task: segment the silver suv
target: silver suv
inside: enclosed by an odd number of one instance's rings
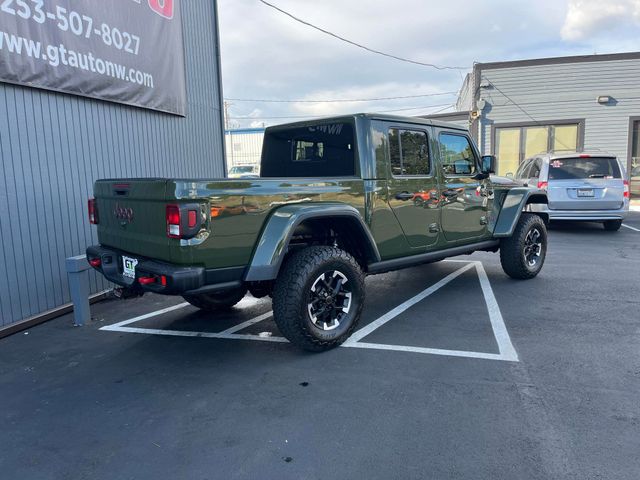
[[[524,161],[516,173],[515,178],[530,186],[536,186],[547,191],[548,205],[531,205],[532,211],[547,214],[550,220],[600,221],[606,230],[613,231],[619,230],[629,210],[629,184],[624,175],[624,169],[616,156],[598,152],[591,153],[552,153],[542,154]]]

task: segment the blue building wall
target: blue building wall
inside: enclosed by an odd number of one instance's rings
[[[211,0],[182,1],[186,61],[188,112],[186,118],[90,99],[0,83],[0,328],[58,307],[70,302],[64,263],[66,257],[83,254],[87,245],[97,243],[95,228],[88,223],[86,202],[91,195],[94,179],[114,177],[224,177],[224,132],[222,115],[216,2]],[[89,283],[94,294],[110,286],[92,271]]]

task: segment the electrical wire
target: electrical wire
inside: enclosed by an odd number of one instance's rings
[[[530,114],[521,106],[489,80],[489,84],[502,95],[521,111],[534,122],[537,126],[542,127],[542,126],[546,127],[550,125],[537,120]],[[564,147],[570,150],[573,149],[562,142],[562,141],[556,138],[557,141]]]
[[[372,53],[380,55],[407,63],[433,68],[439,70],[468,70],[469,67],[444,66],[427,63],[404,58],[377,50],[355,42],[346,38],[317,26],[309,22],[299,18],[288,12],[264,0],[257,0],[260,2],[269,7],[274,9],[283,14],[298,22],[344,42]]]
[[[257,117],[248,116],[234,117],[229,117],[229,120],[255,120],[276,119],[311,118],[335,117],[349,115],[353,113],[344,113],[342,114],[310,115],[277,116]],[[388,110],[381,110],[370,112],[364,112],[367,113],[386,113],[406,111],[430,108],[443,107],[442,109],[432,113],[437,113],[452,107],[456,104],[440,104],[438,105],[431,105]]]
[[[388,97],[368,98],[348,99],[307,100],[297,100],[293,99],[289,100],[273,99],[253,99],[231,98],[226,98],[227,101],[246,102],[269,103],[331,103],[354,102],[362,102],[381,101],[403,99],[419,98],[452,95],[457,95],[458,92],[444,92],[440,93],[436,93],[415,95]]]

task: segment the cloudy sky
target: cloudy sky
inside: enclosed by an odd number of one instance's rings
[[[305,117],[371,111],[415,115],[451,110],[464,77],[474,62],[486,62],[557,56],[640,51],[640,0],[539,0],[535,1],[495,0],[474,1],[468,0],[406,0],[399,2],[380,0],[268,0],[272,4],[308,22],[370,48],[419,62],[459,68],[442,70],[403,62],[368,52],[301,24],[256,0],[219,0],[224,97],[229,101],[229,116],[232,127],[272,125]],[[327,100],[383,98],[424,94],[417,98],[355,102],[308,102],[274,103],[241,100],[251,99],[288,100]]]

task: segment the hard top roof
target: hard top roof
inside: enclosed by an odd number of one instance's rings
[[[355,113],[355,114],[336,116],[332,116],[307,120],[295,122],[276,125],[267,128],[267,131],[273,129],[300,127],[322,123],[350,120],[357,118],[367,118],[373,120],[387,121],[393,123],[405,123],[429,126],[433,126],[467,132],[468,129],[452,123],[436,120],[417,117],[402,116],[373,113]]]

